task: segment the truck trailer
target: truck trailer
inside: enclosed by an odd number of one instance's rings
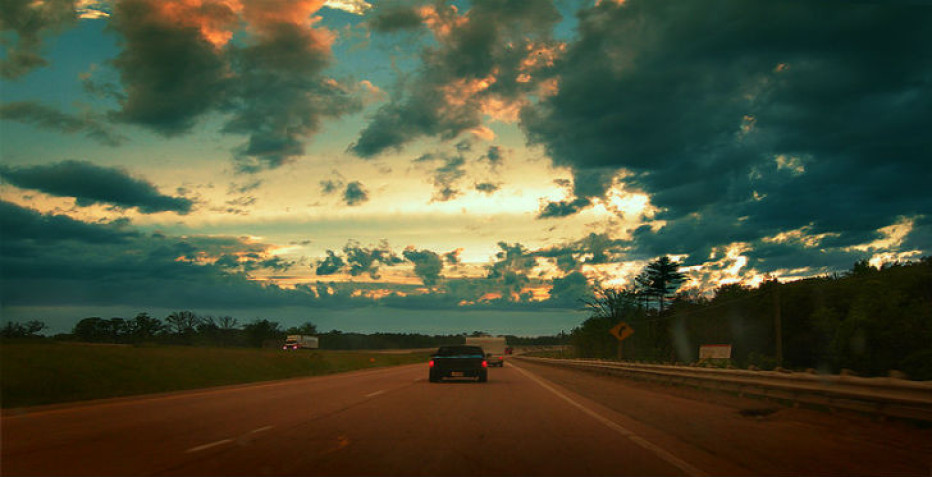
[[[318,337],[307,335],[287,335],[283,350],[312,349],[318,349],[319,345]]]
[[[481,347],[484,351],[489,366],[494,366],[503,367],[506,344],[506,338],[504,337],[480,336],[482,337],[466,337],[466,345]]]

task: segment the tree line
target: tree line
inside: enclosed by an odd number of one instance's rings
[[[134,319],[92,317],[81,319],[69,333],[55,335],[52,339],[93,343],[140,345],[150,344],[235,347],[280,347],[286,336],[296,334],[318,336],[321,349],[338,350],[377,349],[420,349],[437,347],[448,344],[464,344],[466,337],[487,334],[481,331],[468,333],[441,335],[431,335],[415,333],[392,333],[380,332],[368,334],[335,330],[320,332],[312,322],[286,328],[278,322],[267,319],[257,319],[244,324],[229,316],[214,317],[209,315],[202,316],[190,311],[171,312],[163,321],[144,312],[137,314]],[[0,330],[0,339],[47,339],[40,333],[48,327],[41,321],[30,321],[25,323],[7,322]],[[526,345],[551,345],[561,343],[561,338],[557,336],[523,337],[508,335],[505,340],[513,346]]]
[[[619,342],[608,331],[619,322],[626,322],[635,333],[621,343],[621,359],[641,361],[693,363],[698,360],[699,346],[705,344],[732,344],[732,364],[742,367],[812,369],[824,372],[838,372],[845,369],[867,376],[885,375],[892,370],[904,372],[913,379],[932,380],[932,258],[926,257],[911,263],[889,263],[876,268],[863,261],[856,262],[848,272],[784,283],[771,279],[755,287],[733,284],[719,286],[710,297],[677,292],[686,278],[676,271],[681,265],[665,257],[650,264],[631,287],[616,289],[595,288],[593,298],[583,301],[591,316],[571,333],[570,341],[579,357],[615,358],[619,357]]]

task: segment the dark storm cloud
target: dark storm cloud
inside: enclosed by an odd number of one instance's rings
[[[403,257],[414,264],[414,272],[422,281],[424,285],[430,287],[436,284],[440,278],[443,268],[443,259],[436,253],[429,250],[417,250],[410,246],[402,252]]]
[[[441,2],[426,5],[418,11],[434,31],[439,47],[425,49],[422,55],[422,67],[412,78],[406,78],[390,101],[378,110],[350,150],[361,157],[372,157],[388,149],[399,149],[409,142],[423,136],[439,137],[447,141],[481,124],[483,101],[490,99],[512,101],[537,88],[536,80],[520,81],[522,64],[534,51],[534,46],[550,42],[549,33],[561,16],[549,0],[480,0],[473,3],[467,13],[460,15],[454,6]]]
[[[120,35],[122,51],[112,62],[119,72],[124,91],[120,111],[114,114],[116,119],[146,127],[167,136],[185,133],[193,127],[200,116],[218,106],[226,90],[228,69],[220,51],[202,36],[199,29],[175,17],[167,16],[157,3],[150,0],[124,0],[115,4],[109,27]],[[218,5],[209,4],[201,14],[225,17],[225,21],[234,21],[235,13]]]
[[[15,167],[0,166],[0,174],[7,182],[21,188],[38,190],[47,194],[64,197],[74,197],[78,206],[88,206],[98,203],[109,204],[124,208],[136,208],[143,213],[155,213],[169,211],[184,214],[190,212],[193,205],[191,200],[181,197],[173,197],[160,194],[153,184],[144,180],[133,178],[121,169],[100,167],[89,162],[71,160],[45,166]]]
[[[45,129],[67,133],[83,133],[88,137],[108,146],[118,146],[124,139],[115,133],[107,126],[96,118],[90,115],[81,117],[67,114],[35,102],[23,102],[8,102],[0,107],[0,118],[35,125]]]
[[[171,237],[161,234],[145,234],[131,229],[126,222],[105,224],[85,223],[62,215],[44,214],[6,202],[0,202],[0,227],[3,231],[3,239],[0,243],[0,296],[4,305],[120,305],[169,307],[262,306],[305,303],[314,296],[296,291],[292,292],[251,282],[244,272],[261,268],[278,269],[288,265],[270,255],[271,246],[229,237]]]
[[[591,287],[586,277],[581,272],[576,271],[566,275],[563,277],[555,278],[552,283],[549,301],[554,304],[561,304],[570,307],[576,306],[577,307],[581,306],[580,300],[585,298],[591,294]]]
[[[588,198],[578,198],[571,201],[566,201],[550,202],[543,205],[538,215],[539,218],[552,218],[565,217],[576,213],[592,204]]]
[[[7,79],[16,79],[37,68],[47,66],[48,62],[41,56],[44,34],[62,29],[76,23],[75,0],[48,0],[41,2],[30,0],[2,0],[0,4],[0,30],[3,34],[0,40],[0,45],[5,46],[6,54],[0,60],[0,77]]]
[[[316,275],[331,275],[339,272],[344,267],[345,263],[342,257],[339,256],[331,250],[326,250],[327,257],[317,262],[315,270]]]
[[[537,258],[520,243],[510,244],[503,242],[498,242],[500,251],[496,253],[494,262],[487,267],[487,279],[496,283],[505,301],[519,301],[523,299],[520,294],[526,285],[528,285],[531,281],[528,275],[537,265]]]
[[[343,199],[347,205],[352,206],[359,205],[368,201],[369,197],[368,191],[364,187],[362,183],[358,181],[348,183],[343,194]]]
[[[239,152],[238,164],[241,171],[249,172],[278,167],[304,153],[304,140],[319,131],[322,118],[332,118],[361,110],[362,102],[354,89],[323,76],[323,71],[330,63],[330,52],[325,37],[293,23],[277,23],[267,26],[267,32],[253,45],[235,50],[233,65],[239,75],[232,87],[234,116],[225,127],[224,131],[250,135],[249,141]]]
[[[739,239],[755,244],[779,232],[807,227],[810,234],[835,233],[834,247],[859,244],[872,232],[906,217],[928,214],[932,207],[932,195],[924,192],[930,180],[932,105],[932,38],[928,34],[932,9],[913,2],[828,2],[662,1],[628,0],[619,6],[607,1],[580,13],[579,36],[551,71],[559,81],[559,92],[522,112],[522,124],[532,142],[544,145],[555,164],[573,169],[575,198],[542,210],[544,217],[577,211],[573,201],[602,197],[616,171],[627,170],[626,188],[646,191],[667,224],[658,234],[643,232],[636,236],[644,254],[690,252],[695,260],[715,246]]]
[[[327,257],[316,262],[316,275],[331,275],[336,273],[345,272],[353,276],[367,274],[374,279],[380,279],[379,270],[381,266],[392,266],[402,263],[403,259],[397,256],[391,249],[387,242],[383,241],[376,247],[364,247],[352,239],[342,248],[342,255],[330,250],[326,251]]]
[[[19,246],[21,242],[55,243],[66,240],[94,244],[98,243],[105,244],[123,243],[138,237],[137,233],[123,229],[117,224],[106,225],[85,223],[63,215],[44,215],[34,210],[21,207],[6,201],[0,201],[0,228],[3,232],[3,239],[0,244],[6,250],[10,250]]]
[[[219,112],[231,115],[223,128],[224,132],[248,136],[248,141],[235,151],[235,164],[240,172],[253,173],[278,167],[303,154],[305,141],[319,131],[321,120],[361,110],[362,102],[357,85],[347,86],[322,74],[331,62],[330,35],[308,26],[306,14],[310,13],[306,2],[245,2],[241,5],[220,1],[169,4],[154,0],[125,0],[117,3],[110,21],[110,28],[120,36],[122,50],[113,63],[119,72],[123,90],[120,100],[121,109],[113,114],[116,119],[142,126],[168,136],[180,135],[189,131],[208,113]],[[244,22],[249,25],[240,41],[228,42],[230,36],[242,30]]]
[[[565,272],[578,271],[581,266],[587,264],[592,265],[622,262],[627,259],[628,245],[625,240],[613,239],[607,234],[592,233],[581,239],[564,244],[550,247],[533,252],[534,256],[553,259],[560,270]]]
[[[401,30],[410,30],[420,28],[423,24],[423,20],[414,3],[408,4],[391,2],[378,2],[371,11],[369,16],[368,25],[370,29],[377,32],[386,33]]]

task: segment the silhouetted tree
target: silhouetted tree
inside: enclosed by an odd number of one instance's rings
[[[281,330],[279,322],[273,322],[266,319],[257,319],[243,326],[243,330],[245,334],[248,346],[262,347],[264,341],[281,339],[285,333]]]
[[[284,334],[314,335],[317,335],[318,333],[317,327],[313,322],[307,322],[297,327],[291,327],[286,330]]]
[[[862,276],[878,270],[869,264],[869,261],[866,259],[856,261],[853,265],[852,268],[847,274],[849,276]]]
[[[165,330],[165,326],[159,319],[150,317],[147,313],[143,312],[137,314],[135,318],[129,323],[130,333],[134,342],[143,342],[152,340]]]
[[[131,326],[129,321],[128,323],[125,319],[118,317],[114,317],[109,320],[109,331],[110,335],[108,341],[114,343],[120,343],[125,341],[131,334]]]
[[[593,298],[581,300],[593,317],[608,318],[618,320],[632,310],[638,308],[638,293],[625,289],[613,289],[595,288]]]
[[[47,328],[46,324],[40,321],[34,320],[25,323],[13,322],[7,322],[0,331],[0,337],[5,338],[24,338],[37,337],[41,331]]]
[[[726,301],[746,297],[753,293],[751,288],[739,283],[732,283],[719,286],[715,291],[715,294],[713,300],[717,302]]]
[[[650,276],[646,270],[642,270],[642,272],[634,278],[634,284],[637,295],[641,298],[643,305],[646,309],[649,305],[650,300],[652,296],[651,286],[651,280]]]
[[[100,342],[107,341],[111,336],[111,329],[110,322],[99,317],[89,317],[81,320],[75,325],[72,332],[80,341],[91,342]]]
[[[235,330],[238,326],[238,320],[230,316],[222,316],[217,319],[217,324],[221,330]]]
[[[588,357],[607,358],[617,356],[619,343],[608,331],[622,321],[632,321],[641,319],[643,314],[643,308],[639,303],[639,295],[634,291],[627,289],[606,289],[599,287],[594,290],[594,295],[591,299],[581,300],[590,312],[590,317],[583,324],[572,331],[570,341],[579,357]]]
[[[656,260],[649,263],[645,269],[649,283],[648,290],[657,298],[659,306],[659,311],[662,315],[667,297],[675,294],[682,282],[686,280],[686,276],[678,271],[681,264],[672,260],[667,256],[663,256]]]
[[[166,317],[166,321],[171,332],[178,335],[188,335],[195,332],[200,320],[196,314],[190,311],[180,311],[178,312],[173,312]]]

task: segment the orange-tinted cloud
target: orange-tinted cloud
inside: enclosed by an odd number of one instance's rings
[[[239,14],[243,8],[241,0],[163,0],[151,2],[153,13],[163,21],[181,26],[197,28],[203,38],[218,48],[225,46],[231,39],[238,24]]]

